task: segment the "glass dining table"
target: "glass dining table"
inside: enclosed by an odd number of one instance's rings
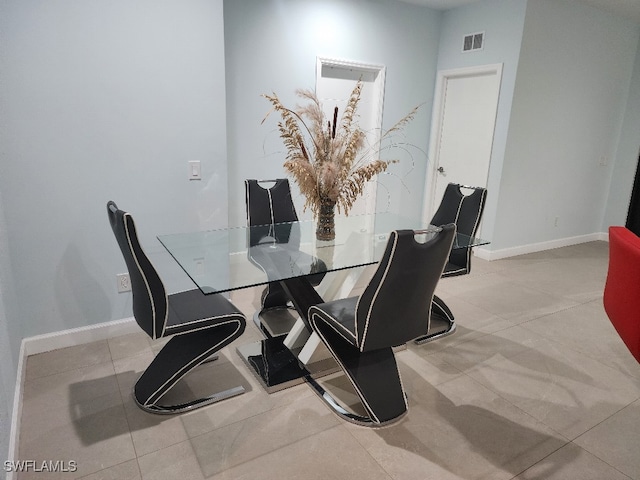
[[[382,256],[390,232],[399,229],[427,230],[435,228],[421,220],[390,213],[379,213],[368,215],[336,216],[336,239],[329,241],[318,241],[315,236],[316,222],[308,220],[286,223],[158,235],[158,239],[193,282],[205,294],[229,292],[279,281],[298,313],[298,329],[306,330],[308,336],[311,330],[307,321],[307,313],[310,306],[324,301],[309,280],[310,276],[332,272],[345,271],[377,263]],[[285,331],[281,334],[237,348],[238,352],[266,390],[272,392],[302,382],[307,375],[318,376],[329,372],[333,369],[322,363],[315,371],[298,360],[299,347],[292,348]],[[465,248],[487,244],[488,241],[457,234],[452,248]]]

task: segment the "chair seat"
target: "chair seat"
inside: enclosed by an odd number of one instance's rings
[[[444,270],[442,275],[443,277],[461,275],[467,274],[468,272],[467,266],[462,266],[455,264],[451,262],[447,262]]]
[[[320,317],[339,334],[352,345],[357,346],[357,339],[355,329],[355,316],[356,308],[359,297],[348,297],[350,298],[340,299],[313,306],[309,309],[309,318],[315,315]]]
[[[246,324],[245,316],[224,297],[216,293],[205,295],[199,289],[168,295],[161,278],[139,242],[133,217],[127,212],[120,210],[112,200],[106,204],[110,224],[130,274],[134,318],[143,331],[153,339],[170,337],[135,383],[133,393],[136,404],[146,412],[161,414],[175,414],[202,407],[245,392],[243,385],[221,391],[180,404],[167,405],[159,403],[164,397],[184,376],[242,335]]]
[[[378,427],[396,422],[407,413],[408,405],[393,348],[417,337],[428,331],[435,290],[450,252],[455,233],[455,224],[449,224],[442,227],[419,233],[427,233],[427,241],[416,242],[416,232],[412,230],[391,231],[385,250],[372,277],[360,296],[320,303],[309,308],[309,323],[347,377],[365,413],[344,407],[318,382],[308,381],[317,394],[343,419],[365,426]]]
[[[207,328],[230,321],[235,321],[243,315],[230,301],[220,294],[213,294],[205,295],[199,289],[195,289],[169,295],[169,315],[163,337]]]

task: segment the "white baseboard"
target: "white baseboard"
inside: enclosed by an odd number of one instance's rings
[[[474,254],[479,258],[490,261],[531,253],[579,244],[594,241],[608,241],[608,234],[604,232],[596,232],[596,233],[559,239],[514,247],[496,250],[490,250],[478,247],[474,249]]]
[[[23,340],[23,345],[25,348],[24,354],[27,356],[62,348],[70,347],[107,339],[122,335],[133,333],[141,331],[134,318],[131,317],[123,319],[82,327],[30,337]]]
[[[22,339],[18,362],[9,444],[8,460],[18,460],[18,452],[20,425],[23,399],[22,395],[26,371],[26,361],[28,356],[57,349],[94,342],[141,331],[134,318],[130,317],[124,319],[36,336]],[[14,472],[8,472],[6,479],[11,480],[15,478]]]

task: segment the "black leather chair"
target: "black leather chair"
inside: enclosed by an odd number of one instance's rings
[[[300,255],[308,256],[310,270],[316,270],[320,272],[306,277],[313,286],[319,285],[326,272],[326,267],[322,261],[299,252],[299,240],[297,226],[287,223],[298,221],[298,217],[293,203],[288,179],[267,180],[245,179],[247,225],[254,228],[249,229],[249,246],[254,247],[269,243],[278,244],[284,247],[283,253],[287,252],[298,257],[296,263],[301,264]],[[290,299],[279,282],[275,281],[267,284],[261,296],[261,308],[254,318],[254,322],[269,336],[269,331],[261,327],[260,315],[268,310],[288,308]],[[272,270],[268,257],[274,254],[262,256],[258,247],[249,250],[251,260],[266,272],[268,277]],[[274,183],[269,187],[260,185]]]
[[[431,221],[431,225],[441,225],[452,223],[456,224],[457,232],[471,237],[475,237],[482,215],[486,199],[487,189],[480,187],[470,187],[453,183],[448,183],[439,207]],[[442,299],[435,295],[432,308],[434,320],[428,333],[413,340],[417,344],[423,344],[454,333],[456,329],[455,319],[451,311]],[[456,248],[452,250],[442,276],[446,277],[470,274],[472,246],[467,248]],[[471,194],[465,195],[462,189],[471,190]]]
[[[246,327],[245,316],[230,302],[220,294],[205,295],[198,289],[168,295],[161,279],[139,243],[133,218],[130,214],[119,209],[111,200],[107,205],[108,218],[128,269],[133,294],[133,314],[138,325],[153,339],[172,337],[160,351],[135,384],[133,396],[139,407],[151,413],[170,414],[182,412],[204,406],[229,397],[244,393],[244,387],[239,386],[202,398],[178,405],[162,405],[158,403],[167,392],[190,371],[210,358],[218,351],[240,336]]]
[[[438,209],[431,220],[431,224],[436,226],[454,223],[458,233],[473,237],[475,236],[483,213],[487,192],[486,188],[478,187],[470,187],[453,183],[448,183]],[[470,274],[472,247],[452,250],[443,275],[445,277]],[[463,189],[473,191],[468,195],[464,194]]]
[[[270,225],[278,223],[291,222],[297,221],[298,217],[293,202],[289,183],[287,178],[282,179],[268,180],[261,180],[251,179],[245,180],[245,187],[247,211],[247,225],[251,226],[258,225]],[[271,187],[267,188],[260,185],[260,183],[274,183]]]
[[[361,296],[331,301],[310,307],[309,318],[312,327],[318,334],[350,381],[367,414],[361,415],[345,410],[313,377],[307,379],[317,392],[340,417],[362,425],[377,427],[399,420],[407,411],[408,407],[392,347],[402,345],[427,331],[429,327],[433,294],[443,271],[455,234],[455,225],[450,224],[427,232],[429,238],[424,243],[416,242],[414,230],[392,231],[385,252],[370,282]]]

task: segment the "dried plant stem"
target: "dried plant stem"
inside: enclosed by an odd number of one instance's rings
[[[321,207],[329,202],[335,204],[339,210],[348,214],[354,203],[362,193],[367,182],[377,175],[385,171],[389,165],[398,161],[371,158],[378,153],[383,141],[402,130],[415,116],[419,107],[413,109],[388,130],[382,134],[374,144],[365,146],[365,134],[356,123],[358,103],[361,97],[363,83],[359,80],[351,93],[341,117],[338,122],[339,108],[334,108],[332,121],[326,119],[321,105],[313,90],[296,90],[297,96],[307,101],[306,105],[293,110],[285,107],[275,93],[271,95],[263,95],[279,115],[278,129],[287,151],[284,168],[294,178],[306,200],[304,208],[310,208],[317,217]],[[263,121],[269,116],[269,112]]]

